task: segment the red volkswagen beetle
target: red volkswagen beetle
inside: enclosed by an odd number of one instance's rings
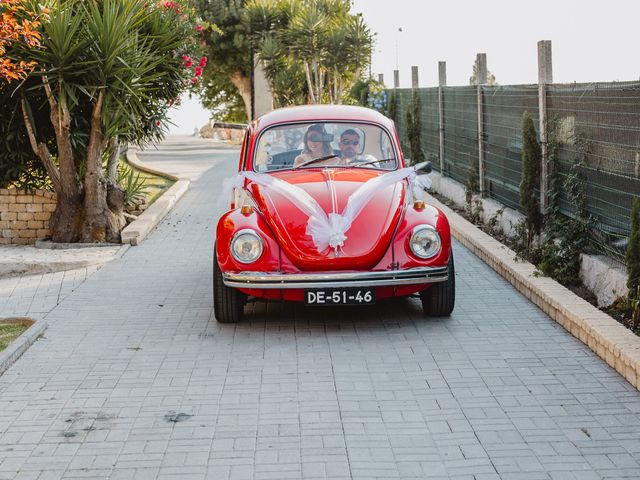
[[[448,316],[454,308],[455,294],[454,266],[448,220],[440,210],[423,202],[423,192],[430,182],[425,174],[432,170],[428,162],[407,168],[392,121],[371,109],[350,106],[314,105],[280,109],[267,114],[252,123],[245,135],[240,157],[238,176],[225,182],[233,192],[232,208],[218,220],[214,262],[214,313],[219,322],[228,323],[240,321],[247,296],[265,299],[295,301],[315,306],[370,305],[381,299],[419,294],[425,314],[435,316]]]

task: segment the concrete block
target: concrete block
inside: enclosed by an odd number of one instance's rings
[[[451,200],[459,207],[464,207],[466,201],[465,190],[463,185],[447,177],[443,176],[437,172],[433,172],[430,176],[432,183],[432,187],[435,191]]]
[[[519,224],[525,217],[519,212],[505,206],[493,199],[486,198],[482,199],[483,213],[483,221],[486,225],[495,217],[497,221],[497,227],[506,235],[510,237],[515,236],[515,226]],[[497,213],[502,209],[502,213]]]
[[[605,307],[609,306],[618,298],[628,294],[626,269],[622,266],[617,264],[606,257],[601,255],[592,255],[582,254],[579,276],[582,281],[587,288],[597,296],[598,306]]]

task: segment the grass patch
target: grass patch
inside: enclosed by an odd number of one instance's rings
[[[4,323],[0,322],[0,351],[4,350],[5,348],[29,327],[20,323]]]
[[[138,206],[142,204],[149,206],[170,187],[176,182],[161,176],[137,169],[136,167],[126,162],[121,157],[119,168],[120,175],[119,182],[125,190],[127,197],[132,199],[125,204],[125,211],[132,213],[138,210]]]
[[[148,173],[136,170],[140,174],[140,178],[144,181],[145,193],[147,197],[147,203],[150,204],[154,202],[157,198],[175,183],[175,182],[166,178]]]

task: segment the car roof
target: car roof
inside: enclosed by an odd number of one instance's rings
[[[365,107],[346,105],[329,105],[315,104],[281,108],[267,113],[257,119],[253,123],[254,132],[257,133],[267,128],[277,124],[295,122],[338,121],[369,122],[382,125],[393,131],[393,122],[388,118],[376,111]]]

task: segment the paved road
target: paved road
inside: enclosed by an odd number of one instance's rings
[[[227,201],[221,197],[221,181],[235,170],[235,153],[196,141],[188,144],[178,160],[189,163],[196,182],[170,215],[145,242],[93,274],[48,314],[49,330],[0,380],[0,478],[41,479],[74,478],[129,479],[373,479],[561,479],[640,478],[640,394],[616,373],[460,245],[456,244],[458,299],[453,316],[447,319],[424,319],[416,300],[383,302],[374,308],[308,309],[293,305],[254,303],[247,308],[247,321],[237,325],[218,325],[212,317],[211,284],[213,225]],[[168,154],[144,158],[170,163]]]

